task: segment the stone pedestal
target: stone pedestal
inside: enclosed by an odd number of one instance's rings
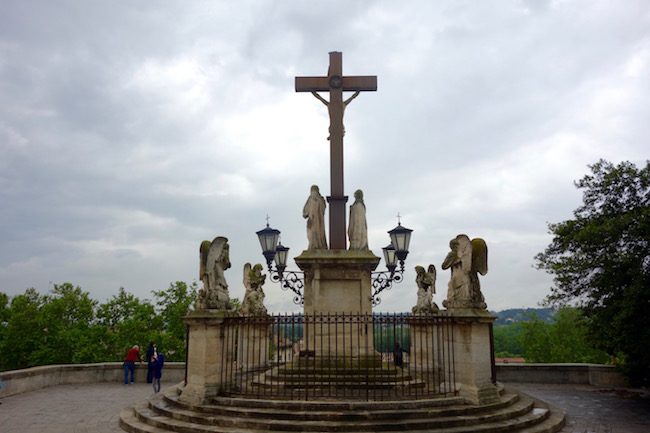
[[[332,359],[344,357],[351,360],[365,358],[370,355],[375,356],[373,348],[372,307],[371,298],[372,291],[371,274],[381,260],[370,251],[326,250],[307,250],[294,259],[297,265],[305,273],[304,302],[305,320],[310,324],[305,327],[305,345],[307,350],[314,353],[315,357]],[[327,315],[348,315],[343,324],[330,324],[327,319]]]
[[[496,386],[492,383],[492,353],[490,333],[490,326],[496,318],[484,310],[458,309],[447,310],[446,315],[453,317],[452,331],[450,341],[454,349],[455,381],[461,395],[474,404],[487,404],[499,401],[499,397]]]
[[[187,383],[179,397],[181,401],[194,405],[206,403],[209,399],[217,395],[222,385],[222,367],[228,363],[233,363],[233,354],[225,351],[223,333],[224,319],[234,314],[218,310],[205,310],[192,312],[183,319],[189,328],[189,333],[187,371]]]
[[[249,322],[243,324],[239,329],[238,348],[237,346],[238,353],[237,360],[238,364],[244,372],[266,368],[269,362],[269,336],[271,321],[268,317],[251,318]]]

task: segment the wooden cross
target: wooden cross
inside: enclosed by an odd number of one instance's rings
[[[312,92],[320,100],[327,105],[330,119],[330,158],[331,190],[327,200],[330,205],[329,217],[330,249],[346,249],[346,218],[345,207],[348,197],[344,195],[343,154],[343,137],[344,133],[343,118],[345,106],[362,91],[377,91],[377,76],[342,76],[342,52],[329,52],[330,62],[327,77],[295,77],[295,92]],[[356,91],[354,95],[346,101],[343,100],[343,91]],[[328,102],[315,92],[329,91],[330,97]]]

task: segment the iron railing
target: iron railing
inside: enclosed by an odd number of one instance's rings
[[[325,398],[375,400],[428,398],[445,395],[453,395],[457,393],[454,363],[452,318],[444,316],[422,316],[407,314],[370,314],[366,315],[337,313],[339,314],[289,314],[257,317],[245,316],[225,318],[221,338],[221,394],[261,398],[306,399]]]

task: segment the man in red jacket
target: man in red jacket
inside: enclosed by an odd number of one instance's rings
[[[135,362],[141,362],[140,358],[139,345],[134,345],[127,353],[123,363],[124,369],[124,384],[129,384],[128,377],[130,371],[130,383],[132,384],[134,383],[135,369]]]

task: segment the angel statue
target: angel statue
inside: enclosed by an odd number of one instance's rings
[[[243,271],[243,283],[246,290],[240,312],[246,315],[267,315],[267,310],[263,303],[265,296],[262,288],[267,276],[261,273],[263,268],[261,264],[257,264],[252,267],[250,263],[245,263]]]
[[[228,239],[224,237],[217,237],[211,242],[206,240],[201,243],[200,248],[200,269],[199,276],[203,284],[203,288],[199,290],[198,297],[196,303],[196,310],[214,309],[223,310],[232,310],[228,290],[228,285],[225,279],[224,272],[226,269],[230,268]]]
[[[450,241],[450,251],[442,264],[442,270],[451,269],[451,276],[448,286],[447,298],[442,304],[447,308],[465,308],[486,309],[487,305],[481,292],[478,274],[484,275],[488,272],[487,259],[487,246],[484,240],[480,238],[470,239],[466,234],[460,234]]]
[[[417,304],[412,309],[412,314],[430,314],[435,313],[440,310],[437,305],[432,302],[432,297],[436,292],[435,288],[436,270],[434,265],[430,264],[426,272],[423,266],[415,266],[416,274],[416,284],[418,288],[417,297]]]

